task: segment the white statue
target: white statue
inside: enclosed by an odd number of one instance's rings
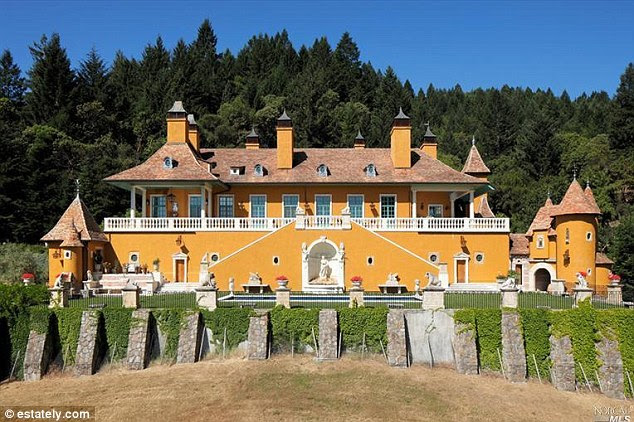
[[[63,288],[64,273],[60,273],[56,279],[55,278],[54,288],[59,289]]]
[[[235,281],[234,277],[230,277],[228,282],[229,286],[229,290],[232,294],[234,292],[235,288]]]
[[[584,275],[580,272],[576,274],[577,278],[577,288],[581,288],[583,289],[588,288],[588,284],[586,279]]]
[[[202,286],[216,288],[216,283],[215,276],[213,272],[209,272],[206,277],[202,284]]]
[[[94,278],[92,273],[89,269],[87,272],[87,281],[91,282],[94,281]]]
[[[340,253],[343,254],[345,250],[345,247],[344,242],[340,242],[339,247]]]
[[[249,275],[248,284],[260,284],[261,282],[261,278],[257,272],[254,273],[250,272]]]
[[[323,280],[324,280],[329,278],[331,273],[331,269],[329,265],[329,261],[323,255],[321,256],[320,265],[319,278]]]
[[[500,288],[503,289],[515,289],[516,287],[516,281],[514,277],[507,277],[505,281],[501,284]]]
[[[305,242],[303,242],[301,247],[302,249],[302,253],[304,254],[308,254],[307,243]]]
[[[138,288],[138,284],[136,282],[132,282],[132,280],[128,278],[125,287],[127,289],[131,289]]]
[[[350,214],[350,210],[349,206],[347,206],[343,208],[341,212],[342,215],[346,214]]]
[[[390,285],[398,285],[398,273],[389,273],[385,284]]]
[[[415,285],[415,292],[417,295],[420,291],[420,281],[419,279],[415,279],[414,281]]]
[[[429,272],[426,272],[425,276],[429,281],[427,287],[438,287],[442,284],[441,283],[440,279],[433,274]]]

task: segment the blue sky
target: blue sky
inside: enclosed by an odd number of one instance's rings
[[[0,49],[10,49],[19,65],[26,70],[32,65],[28,47],[44,33],[58,32],[75,68],[93,45],[108,62],[119,48],[128,56],[140,57],[143,48],[160,34],[169,48],[181,37],[190,42],[203,18],[210,18],[218,39],[219,50],[229,48],[235,55],[253,34],[278,32],[286,28],[294,45],[311,44],[315,38],[325,35],[334,47],[343,32],[348,30],[359,46],[363,59],[384,70],[390,64],[402,80],[409,79],[415,89],[427,87],[430,82],[437,87],[451,87],[458,83],[466,90],[475,88],[507,85],[537,88],[551,88],[559,95],[565,88],[573,98],[582,92],[604,90],[613,95],[627,63],[634,61],[634,1],[615,2],[449,2],[309,1],[260,2],[214,1],[204,2],[168,1],[125,2],[113,0],[108,2],[88,1],[60,2],[0,1]]]

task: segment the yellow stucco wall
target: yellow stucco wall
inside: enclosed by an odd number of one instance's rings
[[[593,286],[596,280],[595,263],[596,241],[596,220],[595,216],[589,215],[565,215],[556,217],[557,247],[557,277],[564,280],[568,283],[573,283],[576,279],[576,272],[591,270],[586,279],[589,285]],[[569,243],[566,242],[566,231],[569,230]],[[586,233],[591,233],[591,240],[586,240]],[[569,259],[565,259],[566,252],[568,252]]]

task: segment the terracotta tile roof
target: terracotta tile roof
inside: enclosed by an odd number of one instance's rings
[[[496,216],[495,215],[492,211],[488,203],[487,195],[483,195],[482,199],[480,203],[479,210],[476,212],[483,218],[493,218]]]
[[[552,225],[552,213],[555,207],[552,202],[550,198],[548,198],[543,206],[539,209],[534,218],[526,233],[527,236],[531,236],[535,230],[552,230],[551,223]]]
[[[611,265],[615,263],[605,254],[601,252],[597,252],[595,256],[595,264]]]
[[[491,172],[489,168],[485,164],[477,148],[474,143],[471,148],[461,173],[476,174],[490,174]]]
[[[166,143],[143,163],[114,175],[108,177],[103,180],[110,182],[129,181],[164,180],[177,181],[212,181],[218,179],[210,173],[208,164],[202,161],[198,155],[188,143]],[[167,157],[171,157],[174,163],[174,168],[164,168],[164,159]]]
[[[588,184],[584,190],[584,195],[585,193],[586,198],[592,207],[596,208],[600,213],[600,209],[598,206],[594,197],[592,190]]]
[[[250,150],[225,148],[226,149],[201,149],[201,156],[212,165],[212,173],[225,183],[322,183],[326,184],[349,183],[377,184],[396,183],[437,183],[486,184],[481,180],[457,171],[417,149],[412,149],[412,167],[408,169],[395,169],[390,156],[390,149],[368,148],[363,149],[345,148],[295,149],[293,169],[277,169],[276,149],[263,148]],[[366,175],[365,170],[369,163],[376,166],[376,176],[372,177]],[[246,167],[243,175],[230,175],[230,167]],[[256,176],[253,171],[256,164],[261,164],[265,170],[265,176]],[[328,176],[324,177],[318,174],[317,169],[322,163],[328,167]]]
[[[510,255],[514,255],[527,256],[529,255],[529,241],[527,235],[523,234],[515,233],[510,233]]]
[[[553,216],[575,214],[602,214],[593,198],[591,202],[575,178],[570,185],[560,204],[555,208],[551,214]]]
[[[53,228],[46,235],[41,238],[41,241],[63,241],[62,246],[82,246],[81,241],[97,241],[108,242],[108,239],[96,222],[86,206],[77,195]]]

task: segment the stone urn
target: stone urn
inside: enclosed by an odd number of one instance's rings
[[[287,288],[288,282],[290,280],[286,279],[277,279],[278,287],[283,289]]]

